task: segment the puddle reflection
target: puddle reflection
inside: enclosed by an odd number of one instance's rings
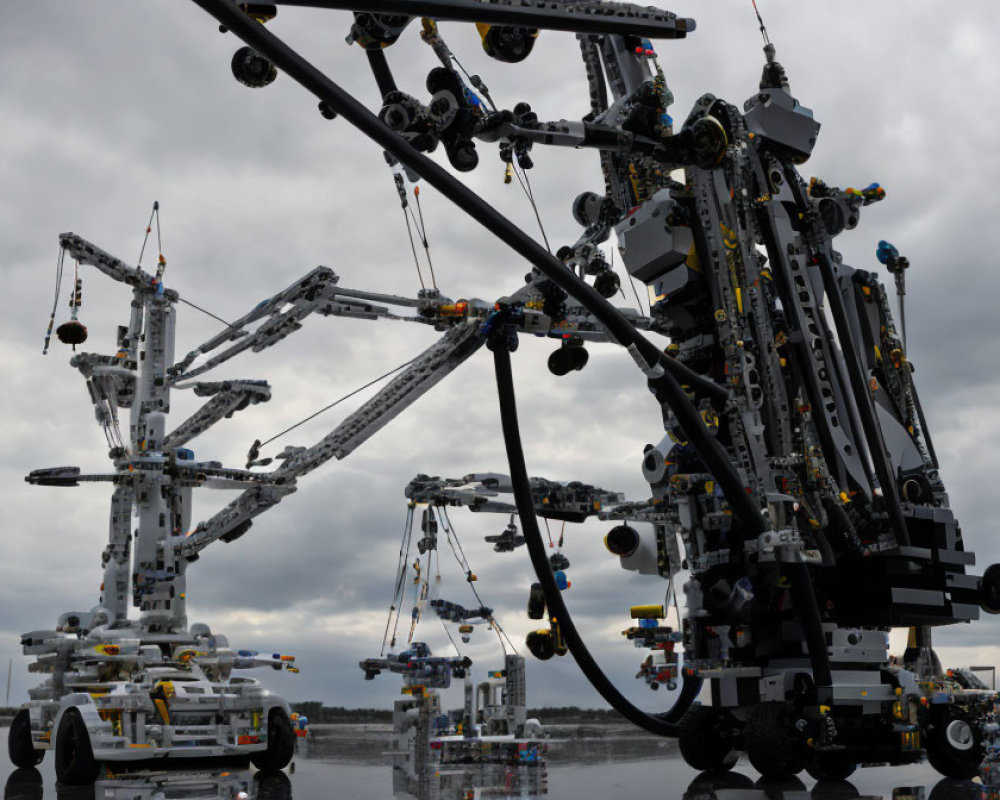
[[[973,782],[943,778],[931,788],[920,786],[899,786],[892,789],[890,794],[879,793],[875,794],[865,793],[848,780],[818,782],[810,789],[799,779],[794,777],[783,780],[754,780],[748,776],[738,773],[701,773],[691,782],[681,800],[985,800],[991,797],[984,793],[984,786]]]
[[[292,789],[290,777],[282,772],[253,772],[243,769],[228,771],[187,771],[167,770],[135,773],[99,779],[93,785],[77,786],[56,784],[54,797],[58,800],[292,800]],[[4,789],[4,800],[41,800],[44,795],[43,777],[37,769],[16,769],[9,776]]]
[[[486,763],[445,763],[432,758],[417,768],[409,762],[366,764],[310,758],[300,751],[295,771],[264,773],[238,767],[216,765],[214,769],[156,769],[103,778],[89,787],[57,786],[50,765],[9,771],[2,800],[256,800],[331,800],[338,797],[369,797],[380,800],[458,800],[517,798],[524,800],[588,800],[655,796],[664,800],[1000,800],[1000,795],[986,793],[979,783],[946,779],[932,780],[927,771],[911,770],[902,774],[895,769],[874,767],[857,771],[850,780],[815,783],[808,778],[766,783],[748,769],[721,774],[704,773],[694,776],[679,758],[578,763],[520,764]]]
[[[393,768],[393,800],[468,800],[485,797],[498,798],[521,798],[528,800],[544,797],[547,793],[547,771],[544,766],[530,765],[477,764],[428,766],[417,775],[399,766]]]

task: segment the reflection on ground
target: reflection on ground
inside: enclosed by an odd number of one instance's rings
[[[899,786],[892,789],[890,794],[871,794],[862,792],[850,781],[823,781],[815,783],[810,790],[799,778],[794,777],[781,781],[754,780],[746,775],[738,773],[701,773],[691,782],[681,800],[982,800],[985,796],[981,785],[970,781],[960,781],[946,778],[941,780],[931,788],[920,786]]]
[[[81,786],[56,785],[55,798],[59,800],[292,800],[292,789],[290,777],[282,772],[252,772],[248,769],[228,770],[171,770],[144,771],[99,779],[93,785]],[[4,800],[41,800],[44,796],[44,783],[42,775],[36,768],[14,770],[8,777],[4,790]]]
[[[501,765],[441,765],[423,779],[423,789],[386,762],[379,763],[375,758],[387,748],[376,742],[366,742],[369,760],[358,759],[353,752],[330,752],[320,747],[300,750],[289,772],[267,774],[233,766],[198,771],[180,768],[152,770],[142,774],[104,778],[89,787],[57,787],[50,758],[35,769],[14,769],[7,759],[6,748],[0,748],[0,780],[7,779],[2,800],[244,800],[282,800],[328,800],[348,798],[371,800],[467,800],[471,798],[542,798],[546,800],[631,800],[638,797],[659,800],[926,800],[984,800],[979,784],[942,779],[927,763],[902,767],[861,768],[846,782],[816,784],[805,775],[785,783],[763,783],[749,765],[741,761],[733,772],[722,775],[697,774],[683,763],[675,749],[650,757],[588,746],[585,739],[565,743],[562,755],[554,757],[551,749],[547,770],[524,766],[512,768]],[[567,758],[585,753],[578,761]]]
[[[547,769],[541,765],[464,764],[430,765],[416,776],[399,767],[393,767],[393,800],[469,800],[476,797],[537,799],[547,795]]]

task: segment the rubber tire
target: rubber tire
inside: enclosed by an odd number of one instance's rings
[[[20,709],[14,717],[9,728],[8,739],[8,751],[11,762],[18,768],[31,768],[41,763],[46,752],[34,748],[31,736],[30,719],[30,713],[28,709]]]
[[[837,782],[846,780],[856,771],[857,765],[850,757],[834,755],[829,753],[816,753],[808,762],[805,768],[808,774],[816,780],[821,782],[826,781]]]
[[[283,771],[259,771],[254,777],[255,796],[256,800],[289,800],[292,796],[292,789],[290,779]]]
[[[748,714],[744,730],[744,745],[751,764],[764,778],[771,779],[795,775],[804,769],[808,760],[808,752],[805,744],[791,726],[791,707],[781,702],[766,702],[753,707]]]
[[[19,768],[12,771],[6,781],[3,791],[3,798],[13,800],[44,800],[44,792],[43,779],[38,770],[33,768]]]
[[[80,712],[73,707],[64,712],[57,730],[55,748],[55,771],[59,782],[72,785],[82,785],[93,783],[97,778],[99,766],[94,756],[88,730]]]
[[[1000,564],[992,564],[985,571],[980,581],[980,607],[988,613],[993,614],[1000,613]]]
[[[250,760],[260,771],[281,770],[290,763],[294,755],[296,740],[295,733],[289,716],[279,705],[271,708],[268,714],[268,740],[267,749],[251,754]]]
[[[684,761],[694,769],[704,772],[724,772],[730,770],[739,759],[734,751],[734,743],[730,736],[720,735],[720,728],[726,724],[726,713],[708,706],[693,705],[680,720],[681,733],[678,740],[679,748]]]
[[[982,741],[976,737],[976,729],[969,717],[962,709],[952,706],[940,706],[932,712],[935,712],[925,739],[927,758],[932,767],[946,777],[961,780],[968,780],[978,775],[978,769],[984,755]],[[966,750],[957,749],[948,739],[947,728],[954,722],[963,722],[972,728],[973,738],[972,746]]]

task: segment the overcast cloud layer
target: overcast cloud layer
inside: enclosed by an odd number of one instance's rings
[[[20,631],[51,627],[60,612],[96,604],[109,498],[106,484],[64,489],[29,487],[21,479],[32,468],[72,463],[93,472],[106,469],[104,441],[66,347],[39,354],[53,291],[58,232],[72,230],[134,264],[152,201],[160,200],[167,284],[191,301],[231,320],[320,263],[335,269],[345,286],[414,296],[418,286],[394,188],[380,151],[340,121],[321,119],[314,99],[284,75],[265,90],[251,91],[232,80],[228,61],[239,44],[192,3],[39,0],[8,5],[0,36],[0,273],[3,279],[0,483],[5,521],[0,568],[0,665],[13,658],[12,704],[35,682],[18,647]],[[1000,559],[993,502],[1000,458],[997,299],[1000,295],[996,86],[1000,77],[1000,5],[987,1],[951,5],[913,0],[760,3],[795,94],[824,125],[814,157],[801,170],[839,186],[883,183],[888,199],[864,211],[860,227],[837,241],[848,263],[874,269],[877,240],[887,238],[911,259],[907,299],[909,350],[953,505],[981,568]],[[403,486],[418,472],[452,476],[505,468],[489,358],[484,350],[346,461],[326,464],[236,544],[212,546],[189,572],[190,620],[207,622],[238,646],[296,653],[303,673],[263,676],[291,700],[317,699],[334,706],[388,706],[399,689],[395,677],[365,683],[356,662],[379,651],[405,513]],[[638,469],[643,446],[662,436],[658,412],[629,358],[612,347],[592,347],[589,367],[559,380],[544,367],[552,343],[524,340],[514,359],[527,457],[531,474],[596,483],[641,497],[649,494]],[[309,318],[301,332],[264,354],[235,361],[219,377],[267,378],[274,400],[241,413],[192,445],[198,457],[239,466],[255,437],[263,440],[433,343],[434,331],[401,323]],[[748,0],[670,3],[669,9],[699,21],[693,36],[657,47],[681,118],[704,91],[739,104],[757,88],[762,44]],[[631,678],[643,654],[621,640],[629,605],[661,600],[664,584],[624,573],[599,543],[607,526],[594,523],[567,529],[571,608],[601,661],[632,698],[656,708],[667,702]],[[517,66],[486,60],[471,26],[451,25],[441,31],[470,71],[481,73],[501,107],[528,100],[542,119],[580,118],[589,108],[573,35],[543,32],[532,58]],[[447,295],[493,298],[516,289],[528,267],[428,187],[421,195],[439,284]],[[519,645],[530,625],[522,612],[531,575],[525,551],[495,556],[481,537],[499,531],[507,520],[452,512],[484,596]],[[374,109],[378,95],[361,51],[344,44],[349,14],[285,8],[270,27]],[[557,246],[579,235],[568,209],[577,193],[602,187],[595,154],[536,149],[531,177],[549,238]],[[92,331],[87,349],[108,353],[127,314],[128,293],[90,270],[84,273],[83,320]],[[529,700],[533,705],[603,705],[567,658],[529,667]],[[534,235],[538,227],[517,185],[503,186],[503,166],[492,149],[481,146],[481,166],[464,179]],[[946,663],[997,663],[999,627],[993,619],[940,632],[937,642]],[[423,95],[423,77],[436,62],[414,27],[387,53],[403,90]],[[218,331],[218,323],[181,305],[177,351],[182,354]],[[297,430],[264,452],[315,441],[370,392]],[[472,604],[458,568],[442,559],[444,597]],[[500,658],[496,641],[480,630],[468,652],[484,670]],[[200,520],[230,498],[204,491],[195,510]],[[442,653],[447,642],[440,627],[425,623],[421,633]],[[173,411],[178,421],[197,405],[176,391]]]

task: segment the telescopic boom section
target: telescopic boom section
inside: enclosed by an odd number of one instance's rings
[[[674,13],[651,7],[625,3],[582,2],[578,0],[558,3],[540,0],[501,0],[487,3],[476,0],[366,0],[359,8],[359,0],[278,0],[275,4],[374,13],[388,13],[450,21],[477,22],[499,25],[520,26],[580,33],[631,35],[655,39],[670,39],[683,38],[696,27],[695,19],[679,17]]]

